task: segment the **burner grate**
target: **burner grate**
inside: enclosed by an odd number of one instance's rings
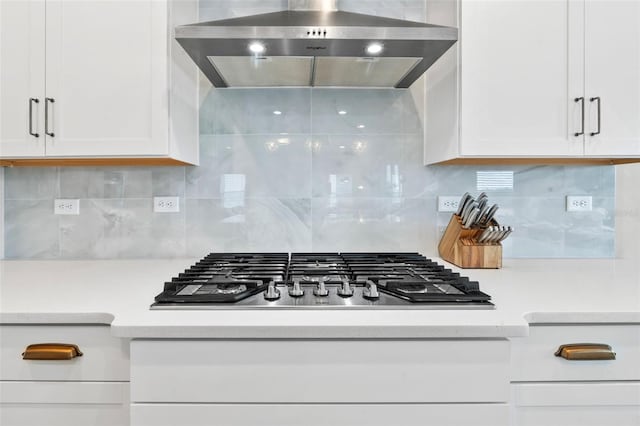
[[[156,297],[156,304],[189,304],[196,305],[219,304],[251,306],[329,307],[335,304],[344,307],[410,306],[434,306],[475,305],[492,306],[488,295],[480,291],[478,283],[460,275],[417,253],[294,253],[290,256],[286,253],[211,253],[165,284],[163,292]]]

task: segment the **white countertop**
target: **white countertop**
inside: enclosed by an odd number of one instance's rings
[[[510,337],[527,335],[529,323],[640,323],[640,262],[620,260],[524,260],[506,259],[501,270],[457,270],[480,283],[481,290],[491,295],[496,310],[260,310],[150,311],[149,306],[165,282],[194,263],[197,259],[166,260],[43,261],[0,261],[0,323],[98,323],[111,324],[113,334],[120,337],[161,338],[369,338]]]

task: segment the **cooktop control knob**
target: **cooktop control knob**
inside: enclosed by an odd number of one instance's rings
[[[363,291],[363,297],[367,299],[377,299],[379,298],[379,294],[376,283],[370,282],[369,282]]]
[[[275,283],[271,282],[272,283],[269,283],[268,287],[265,293],[264,294],[264,298],[267,300],[271,301],[276,300],[280,298],[280,291],[276,288]]]
[[[301,286],[299,281],[295,280],[297,281],[294,281],[293,286],[289,288],[289,295],[292,297],[301,297],[304,295],[304,291]]]
[[[351,286],[348,281],[343,281],[341,285],[338,289],[337,291],[338,295],[342,296],[343,297],[349,297],[353,296],[354,292],[352,287]]]
[[[314,295],[322,297],[326,297],[329,293],[325,286],[325,283],[322,281],[320,281],[317,286],[313,291]]]

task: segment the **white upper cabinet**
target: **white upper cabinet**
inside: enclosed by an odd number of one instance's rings
[[[580,9],[573,1],[471,1],[463,3],[461,35],[462,62],[461,87],[463,99],[461,105],[461,154],[467,156],[493,156],[510,155],[525,156],[540,155],[557,156],[582,154],[583,147],[582,138],[575,136],[574,116],[577,109],[573,99],[582,95],[583,82],[578,71],[582,66],[582,50],[575,47],[580,38]]]
[[[46,77],[47,97],[55,102],[48,101],[50,132],[56,136],[47,138],[46,154],[52,156],[95,155],[168,155],[168,134],[165,129],[168,113],[167,67],[163,56],[167,56],[166,4],[154,0],[90,1],[49,1],[47,2],[46,55],[47,70]]]
[[[633,161],[640,154],[640,1],[538,0],[509,1],[505,0],[427,0],[427,20],[432,23],[458,26],[460,42],[427,72],[425,144],[425,163],[470,163],[484,160],[541,162],[566,161],[607,161],[616,157]],[[600,97],[602,132],[596,136],[598,100],[594,97]]]
[[[587,0],[585,11],[586,95],[588,102],[588,121],[585,154],[592,156],[640,156],[640,0]],[[600,134],[590,136],[597,132],[600,125]],[[600,107],[600,118],[598,121],[598,107]]]
[[[45,6],[44,1],[2,0],[0,4],[0,157],[23,156],[44,156],[45,139],[42,131],[44,84],[44,74]]]
[[[171,36],[174,25],[196,20],[197,1],[119,0],[82,1],[78,0],[10,0],[3,9],[14,10],[9,27],[5,28],[5,16],[2,22],[2,79],[3,87],[9,86],[9,99],[3,98],[1,158],[82,159],[136,159],[157,160],[158,165],[176,162],[197,163],[198,151],[197,92],[197,72],[194,64],[186,65],[187,58]],[[39,138],[26,134],[29,96],[38,98],[37,110],[33,115]],[[36,138],[40,151],[12,148],[19,142]],[[24,10],[38,9],[39,20],[27,20]],[[27,79],[37,81],[39,85],[30,91],[26,91]],[[4,47],[10,40],[20,39],[21,46]],[[172,84],[171,76],[174,71],[179,74],[180,84]],[[189,69],[187,79],[183,73]],[[26,44],[35,37],[36,41]]]

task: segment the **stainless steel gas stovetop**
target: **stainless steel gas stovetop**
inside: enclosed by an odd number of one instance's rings
[[[480,291],[478,283],[451,271],[417,253],[296,253],[289,255],[285,253],[212,253],[165,284],[163,292],[156,297],[151,309],[383,309],[493,309],[490,296]]]

